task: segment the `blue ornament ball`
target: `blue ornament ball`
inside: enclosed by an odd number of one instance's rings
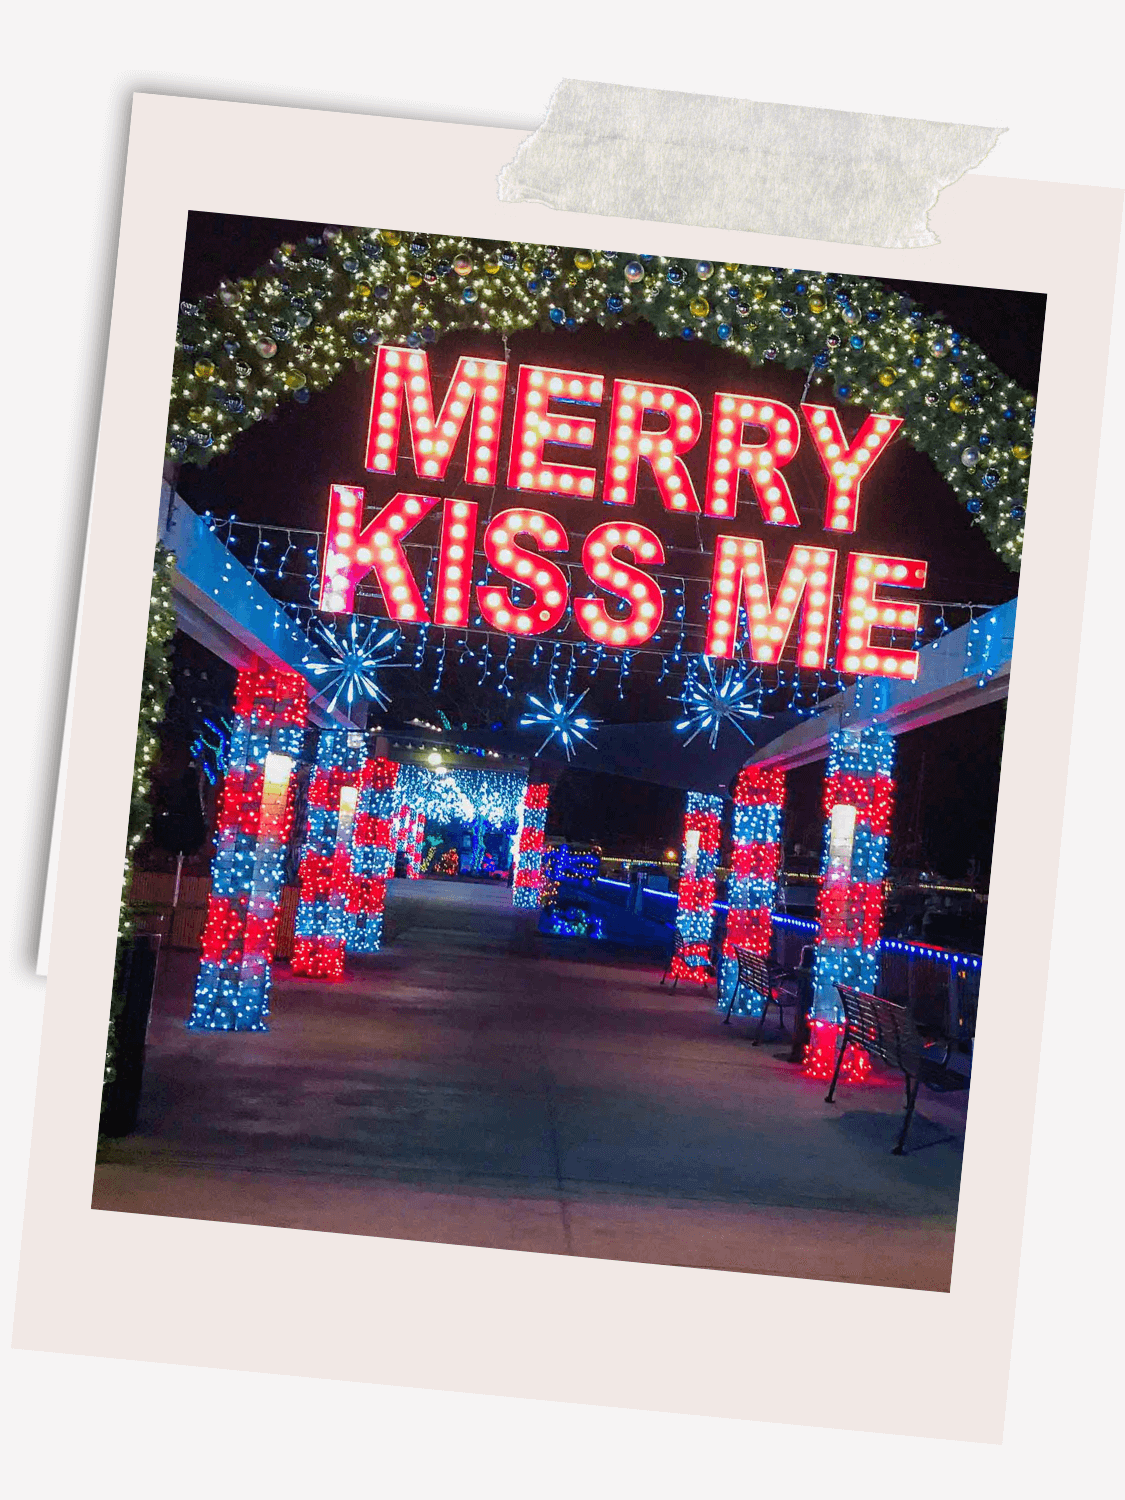
[[[727,340],[732,336],[733,329],[731,324],[724,322],[720,322],[717,327],[717,331],[718,337],[722,340]]]
[[[310,393],[306,386],[293,391],[293,399],[299,404],[307,404],[310,398]]]
[[[999,482],[1000,477],[999,472],[993,469],[988,469],[983,475],[981,481],[983,488],[990,490],[994,489]]]
[[[837,395],[842,399],[846,399],[850,393],[850,386],[846,384],[837,386]]]
[[[852,334],[849,339],[849,343],[851,347],[858,350],[864,348],[864,340],[862,336],[857,334]]]
[[[549,318],[552,323],[556,325],[560,325],[564,324],[566,317],[565,311],[561,308],[557,307],[551,307],[549,311]]]
[[[1023,518],[1025,514],[1025,508],[1020,505],[1015,505],[1010,508],[1009,514],[1012,518],[1018,520]]]
[[[468,304],[475,303],[478,299],[478,294],[474,287],[467,286],[462,289],[462,301]]]
[[[966,509],[972,514],[976,514],[980,512],[982,508],[982,501],[977,498],[973,498],[966,502]]]
[[[827,351],[819,351],[814,356],[813,363],[818,368],[823,368],[829,363],[829,356]]]
[[[667,281],[672,285],[677,286],[682,284],[685,279],[686,274],[683,268],[678,265],[672,265],[667,268],[666,277]]]
[[[787,318],[792,318],[796,313],[796,306],[791,302],[785,302],[780,305],[780,311],[783,316]]]
[[[684,326],[681,330],[681,337],[685,340],[691,340],[695,335],[695,329],[689,326]]]
[[[620,313],[624,306],[624,300],[619,294],[611,293],[606,297],[606,307],[609,312],[613,314]]]

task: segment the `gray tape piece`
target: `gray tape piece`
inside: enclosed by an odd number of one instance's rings
[[[926,220],[941,190],[983,161],[1004,129],[734,99],[567,79],[557,87],[544,121],[497,178],[501,201],[538,203],[559,210],[893,248],[915,248],[938,243]]]

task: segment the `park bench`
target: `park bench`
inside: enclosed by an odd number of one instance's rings
[[[738,976],[726,1008],[723,1024],[729,1024],[734,1003],[744,988],[762,997],[763,1005],[753,1043],[756,1047],[759,1043],[769,1005],[774,1004],[777,1008],[781,1030],[785,1032],[783,1005],[787,1003],[796,1008],[798,998],[797,991],[783,988],[783,982],[791,978],[790,971],[770,960],[741,947],[736,947],[734,951],[738,969]]]
[[[919,1031],[909,1010],[895,1003],[837,982],[836,986],[845,1014],[845,1023],[831,1083],[825,1102],[832,1103],[846,1048],[851,1044],[903,1073],[905,1082],[905,1116],[893,1154],[905,1155],[905,1143],[913,1116],[919,1082],[938,1092],[948,1092],[968,1086],[963,1077],[926,1055],[927,1040]]]
[[[677,928],[674,932],[672,946],[668,954],[665,968],[659,984],[664,984],[671,970],[676,957],[683,953],[684,945],[682,935]],[[698,966],[706,975],[708,981],[716,981],[716,967],[713,960]],[[672,988],[674,992],[679,981],[679,975],[673,981]]]

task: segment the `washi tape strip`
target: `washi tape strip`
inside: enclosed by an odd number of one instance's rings
[[[939,242],[926,220],[941,191],[984,160],[1004,129],[752,101],[568,79],[556,89],[544,121],[498,178],[501,201],[538,203],[559,210],[889,248],[918,248]]]

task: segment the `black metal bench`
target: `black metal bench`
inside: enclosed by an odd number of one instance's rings
[[[785,1032],[783,1004],[788,1003],[795,1007],[798,999],[796,991],[788,992],[782,986],[782,982],[792,977],[790,971],[772,961],[741,947],[736,947],[734,952],[738,968],[738,976],[726,1008],[723,1024],[729,1024],[734,1004],[740,993],[745,989],[762,996],[763,1006],[753,1044],[758,1045],[770,1003],[777,1007],[781,1032]]]
[[[919,1083],[923,1082],[935,1091],[946,1092],[967,1087],[966,1079],[925,1055],[927,1041],[919,1031],[909,1010],[895,1003],[838,983],[836,987],[845,1012],[845,1023],[831,1083],[825,1102],[832,1103],[846,1049],[851,1044],[903,1072],[906,1090],[905,1115],[900,1133],[892,1154],[905,1155],[905,1143],[913,1116]]]

